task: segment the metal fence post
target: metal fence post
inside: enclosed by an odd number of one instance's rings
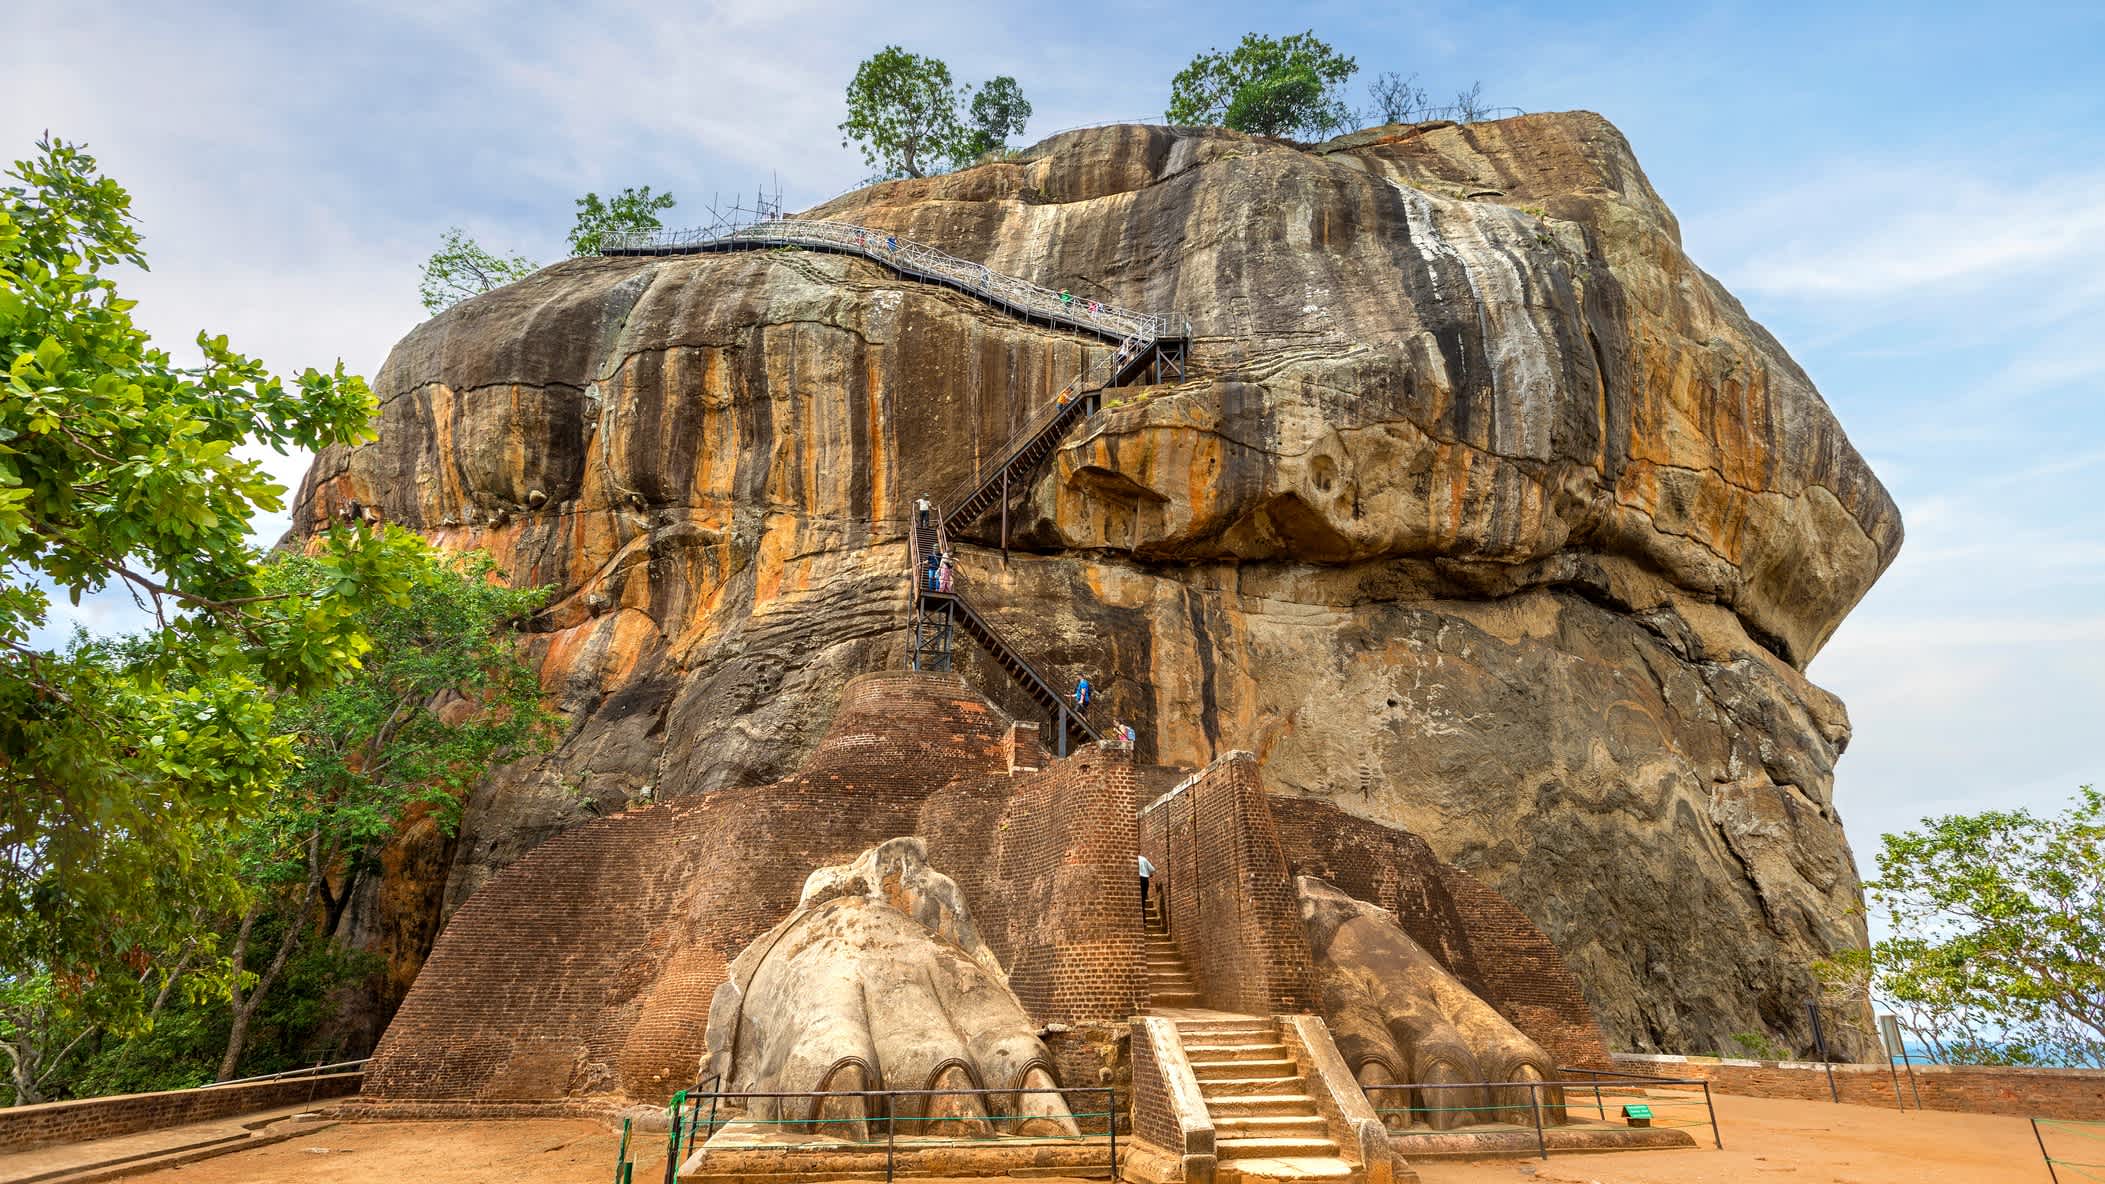
[[[896,1108],[895,1100],[887,1098],[887,1115],[886,1181],[890,1184],[893,1178],[896,1134]]]
[[[1817,1052],[1825,1068],[1827,1080],[1830,1090],[1832,1103],[1839,1104],[1839,1096],[1832,1065],[1824,1039],[1824,1034],[1818,1011],[1817,1003],[1809,1001],[1807,1007]]]
[[[1710,1082],[1706,1079],[1702,1082],[1706,1108],[1713,1130],[1714,1144],[1717,1149],[1722,1149],[1722,1141],[1711,1098]]]
[[[1540,1157],[1547,1160],[1548,1154],[1543,1126],[1540,1093],[1540,1083],[1529,1083],[1530,1102],[1538,1144]]]
[[[2039,1129],[2037,1117],[2033,1117],[2029,1120],[2043,1159],[2050,1172],[2050,1177],[2055,1184],[2059,1184],[2058,1172],[2055,1166],[2055,1162],[2048,1153]]]
[[[1108,1087],[1105,1091],[1106,1096],[1107,1126],[1109,1137],[1110,1179],[1117,1181],[1119,1174],[1117,1144],[1117,1125],[1118,1111],[1115,1087]]]

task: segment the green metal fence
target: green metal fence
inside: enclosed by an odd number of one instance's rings
[[[1117,1174],[1117,1094],[1112,1087],[1047,1087],[843,1091],[726,1091],[698,1086],[675,1095],[668,1107],[669,1127],[665,1184],[674,1184],[679,1164],[726,1126],[768,1127],[790,1132],[823,1136],[823,1140],[740,1141],[731,1151],[885,1151],[886,1180],[892,1179],[899,1151],[939,1145],[1018,1143],[1105,1144],[1105,1164],[1114,1179]],[[1045,1115],[1002,1111],[1003,1104],[1020,1106],[1023,1096],[1041,1094],[1096,1101],[1101,1108],[1061,1111],[1081,1128],[1075,1135],[1019,1135],[1001,1132],[1004,1125]],[[938,1098],[980,1098],[988,1134],[930,1133],[963,1122],[978,1122],[983,1116],[955,1117],[927,1114],[928,1104]],[[751,1116],[749,1103],[762,1100],[777,1102],[808,1101],[808,1112],[802,1116],[762,1118]],[[853,1098],[861,1103],[861,1116],[823,1117],[827,1101]]]
[[[1551,1153],[1546,1129],[1560,1125],[1568,1114],[1590,1108],[1599,1121],[1610,1121],[1610,1114],[1634,1126],[1695,1129],[1709,1127],[1715,1147],[1723,1148],[1707,1080],[1636,1076],[1607,1070],[1559,1068],[1560,1080],[1365,1085],[1361,1086],[1393,1138],[1435,1137],[1490,1129],[1532,1133],[1542,1159]],[[1489,1122],[1464,1123],[1466,1130],[1433,1126],[1434,1119],[1449,1115],[1489,1118]],[[1458,1098],[1455,1091],[1476,1091],[1476,1099]],[[1525,1101],[1514,1097],[1525,1090]]]
[[[2064,1169],[2074,1179],[2105,1181],[2105,1122],[2055,1119],[2033,1117],[2030,1122],[2044,1161],[2055,1184],[2062,1184]],[[2053,1148],[2081,1158],[2063,1158],[2055,1154]]]

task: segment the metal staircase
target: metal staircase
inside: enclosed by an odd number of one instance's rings
[[[960,593],[932,586],[928,559],[948,551],[948,534],[971,526],[998,505],[1004,511],[1000,537],[1006,547],[1009,494],[1021,488],[1047,464],[1072,426],[1101,408],[1101,392],[1147,374],[1151,382],[1183,378],[1190,333],[1188,319],[1149,314],[1033,284],[883,231],[837,221],[768,217],[748,225],[608,235],[598,250],[605,256],[658,256],[794,248],[862,256],[916,280],[939,284],[988,303],[1025,322],[1077,330],[1117,344],[1115,350],[1086,367],[941,500],[946,512],[917,503],[909,550],[913,613],[908,662],[916,670],[950,670],[955,636],[961,631],[982,647],[1050,717],[1057,754],[1065,756],[1071,739],[1100,740],[1097,730],[1077,714],[1070,699],[1043,676]]]
[[[1026,659],[1006,637],[953,587],[945,591],[938,583],[928,559],[946,553],[946,536],[941,517],[932,510],[924,515],[917,507],[909,548],[909,568],[913,591],[909,662],[911,669],[937,671],[952,670],[954,641],[959,632],[977,643],[1048,716],[1056,755],[1067,756],[1071,742],[1097,742],[1102,738],[1095,727],[1076,710],[1071,700]]]

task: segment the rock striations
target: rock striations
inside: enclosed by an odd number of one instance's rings
[[[1178,384],[1113,391],[1012,509],[1006,560],[992,518],[960,556],[960,585],[1053,678],[1088,673],[1152,762],[1196,768],[1231,748],[1256,751],[1269,787],[1415,832],[1518,904],[1568,956],[1614,1045],[1702,1052],[1752,1029],[1800,1038],[1811,959],[1861,938],[1858,879],[1831,796],[1833,768],[1850,735],[1844,707],[1801,672],[1898,550],[1899,514],[1799,366],[1679,245],[1677,225],[1615,129],[1593,114],[1380,128],[1310,150],[1226,132],[1121,125],[1062,134],[1008,162],[857,191],[812,214],[884,229],[1057,289],[1190,317],[1193,374]],[[571,722],[557,752],[482,784],[453,845],[425,834],[359,907],[407,976],[440,915],[516,855],[591,811],[767,781],[799,766],[848,677],[902,662],[906,512],[968,472],[1103,346],[846,256],[780,252],[571,261],[459,306],[413,331],[382,369],[379,441],[321,455],[303,489],[295,530],[312,532],[355,499],[450,546],[487,548],[517,581],[553,587],[533,640],[547,686]],[[999,697],[1002,676],[965,663],[966,674]]]

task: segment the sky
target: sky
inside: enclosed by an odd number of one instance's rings
[[[286,372],[343,361],[372,376],[392,343],[419,321],[417,270],[449,225],[545,262],[560,259],[576,196],[647,183],[681,198],[669,221],[766,186],[800,209],[853,186],[869,171],[835,129],[855,63],[889,42],[944,59],[962,83],[1014,75],[1036,109],[1022,141],[1083,123],[1161,116],[1171,77],[1192,55],[1252,32],[1314,31],[1360,63],[1362,83],[1384,69],[1413,74],[1437,96],[1482,81],[1485,100],[1535,111],[1590,108],[1617,123],[1681,223],[1689,255],[1726,283],[1806,368],[1902,509],[1908,538],[1898,559],[1809,670],[1850,705],[1856,736],[1837,773],[1837,803],[1867,874],[1881,835],[1939,813],[2021,805],[2056,810],[2079,785],[2105,779],[2105,213],[2105,4],[1556,4],[840,3],[823,0],[554,5],[415,0],[358,4],[68,1],[16,16],[0,150],[15,160],[45,131],[85,143],[133,193],[153,271],[124,281],[143,324],[171,347],[208,328]],[[52,628],[123,624],[124,604],[107,598],[64,610]],[[272,458],[281,481],[296,486],[305,458]]]

